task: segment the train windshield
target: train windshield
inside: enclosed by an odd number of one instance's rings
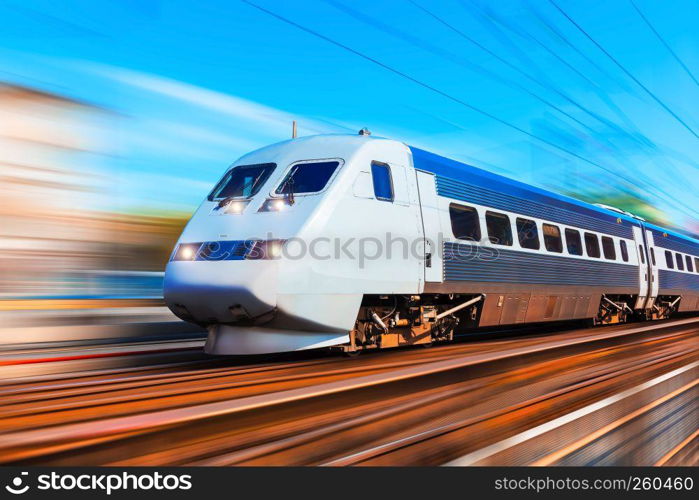
[[[235,167],[229,171],[225,175],[208,196],[208,201],[227,198],[248,198],[252,197],[257,193],[276,167],[276,163],[264,163],[266,164],[247,165],[243,165]]]
[[[292,166],[288,174],[280,184],[276,191],[277,194],[288,194],[292,193],[297,194],[318,192],[324,189],[328,182],[339,165],[339,161],[325,161],[321,162],[316,162],[300,163]]]

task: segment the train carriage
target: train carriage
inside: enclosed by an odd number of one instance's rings
[[[195,213],[177,243],[165,273],[164,292],[167,305],[180,318],[208,327],[207,352],[218,354],[250,354],[335,346],[348,351],[451,340],[454,334],[487,326],[584,319],[600,324],[668,317],[676,311],[699,311],[699,241],[654,225],[620,210],[581,202],[400,143],[363,134],[357,135],[321,135],[290,140],[252,152],[234,163]]]
[[[673,309],[684,312],[695,311],[699,310],[699,256],[699,242],[695,240],[649,223],[644,223],[648,237],[654,244],[651,255],[651,265],[657,285],[655,293],[662,303],[674,303]],[[657,314],[658,306],[652,308],[652,313]]]

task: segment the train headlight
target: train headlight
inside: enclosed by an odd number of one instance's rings
[[[270,260],[279,259],[282,255],[283,246],[286,240],[276,240],[260,241],[259,240],[253,242],[252,246],[247,253],[245,258],[249,260]]]
[[[176,261],[190,261],[195,260],[196,257],[202,244],[203,243],[189,243],[185,244],[180,244],[177,248],[171,260]]]
[[[249,200],[245,200],[243,201],[239,200],[235,200],[230,202],[225,206],[224,210],[226,214],[231,214],[238,215],[243,213],[249,202]]]
[[[271,241],[273,242],[268,242],[267,249],[268,258],[275,259],[281,257],[282,249],[282,243],[277,241]]]
[[[286,198],[271,198],[266,200],[262,205],[258,211],[261,212],[281,212],[286,210],[290,207],[292,203]]]

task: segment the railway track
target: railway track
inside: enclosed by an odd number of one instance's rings
[[[0,384],[0,463],[13,464],[77,465],[92,464],[119,465],[398,465],[527,464],[542,463],[689,464],[697,462],[697,375],[699,371],[699,317],[668,322],[576,330],[543,335],[522,335],[422,349],[397,350],[348,359],[311,354],[276,357],[275,361],[241,364],[239,358],[166,362],[6,380]]]

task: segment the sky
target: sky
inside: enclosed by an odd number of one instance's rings
[[[189,1],[108,0],[90,1],[5,0],[0,6],[0,81],[24,85],[83,101],[106,111],[96,122],[100,133],[100,153],[83,160],[106,180],[98,209],[142,213],[191,213],[230,164],[244,153],[290,137],[292,120],[298,120],[300,135],[323,133],[355,133],[361,128],[548,189],[587,197],[629,195],[642,198],[660,210],[674,226],[699,233],[699,4],[694,0],[528,0],[354,1],[322,0],[286,2],[269,0]]]

